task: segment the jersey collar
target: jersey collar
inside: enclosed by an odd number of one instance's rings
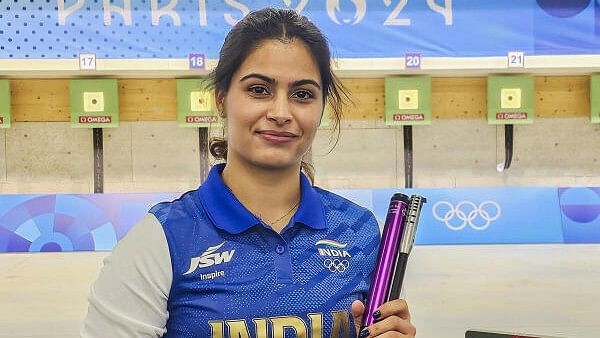
[[[251,227],[261,223],[259,219],[247,210],[224,183],[221,177],[221,173],[226,164],[217,164],[212,167],[207,178],[198,190],[199,198],[208,216],[215,226],[230,233],[235,234],[245,231]],[[300,223],[315,229],[327,229],[325,218],[324,206],[320,196],[305,175],[301,172],[300,176],[301,192],[301,200],[297,211],[293,218],[294,223]]]

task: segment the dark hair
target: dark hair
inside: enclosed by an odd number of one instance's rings
[[[338,138],[340,131],[340,123],[343,105],[349,100],[348,92],[333,72],[331,66],[331,55],[326,38],[316,26],[305,17],[289,9],[267,8],[251,12],[235,25],[228,34],[221,49],[217,66],[208,77],[209,86],[217,92],[226,92],[229,88],[233,75],[251,52],[260,45],[262,41],[271,39],[286,42],[298,39],[306,44],[317,63],[320,73],[323,90],[324,108],[328,103],[331,108],[332,118],[332,128],[337,131]],[[227,142],[224,137],[213,137],[210,141],[209,151],[216,159],[227,160]],[[310,163],[302,161],[302,168],[312,181],[314,177],[314,169]]]

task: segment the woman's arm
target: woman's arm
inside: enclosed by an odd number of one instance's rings
[[[85,338],[104,337],[116,338],[121,337],[161,337],[166,331],[165,327],[168,318],[167,303],[172,280],[172,272],[170,256],[167,242],[162,227],[153,214],[147,214],[142,221],[133,227],[130,231],[116,246],[111,255],[104,260],[104,265],[90,291],[88,312],[80,335]]]

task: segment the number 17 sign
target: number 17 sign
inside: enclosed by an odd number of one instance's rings
[[[79,54],[79,66],[80,70],[96,70],[96,55],[92,53],[82,53],[84,54]]]

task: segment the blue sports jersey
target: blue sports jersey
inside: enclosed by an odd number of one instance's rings
[[[167,307],[169,314],[166,337],[257,338],[311,338],[356,337],[350,311],[352,301],[363,298],[368,291],[371,273],[374,268],[379,241],[379,229],[375,218],[370,211],[332,193],[312,186],[304,175],[300,174],[301,200],[298,209],[288,225],[278,234],[244,207],[224,184],[220,175],[225,165],[216,165],[211,170],[206,180],[199,189],[188,192],[175,201],[158,204],[150,210],[161,223],[165,233],[171,257],[173,277]]]

